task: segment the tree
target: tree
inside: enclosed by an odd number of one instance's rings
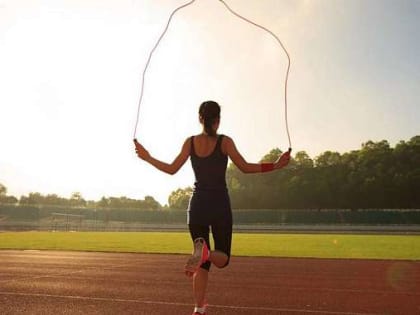
[[[84,199],[83,198],[80,192],[73,192],[70,198],[70,205],[76,207],[82,207],[86,206],[86,200]]]
[[[305,151],[300,151],[295,154],[294,163],[297,166],[303,168],[313,168],[314,164],[314,162],[313,161]]]
[[[402,141],[393,149],[386,140],[376,142],[370,141],[363,143],[360,150],[355,150],[342,154],[328,150],[312,160],[306,152],[302,151],[296,153],[294,158],[286,169],[268,174],[254,174],[250,175],[242,174],[234,165],[230,165],[227,170],[227,183],[231,196],[233,208],[352,208],[420,208],[420,136],[415,136],[406,142]],[[261,159],[265,162],[274,161],[281,152],[277,149],[273,149]]]
[[[168,198],[168,203],[170,208],[173,209],[187,209],[193,190],[191,187],[186,187],[188,188],[182,189],[180,188],[172,192]]]
[[[0,197],[0,204],[9,204],[14,205],[18,203],[18,199],[16,197],[12,196],[3,196],[5,197]]]
[[[7,187],[0,183],[0,197],[2,196],[6,196],[7,194]]]
[[[393,172],[393,178],[394,186],[393,197],[402,208],[416,208],[420,207],[420,197],[418,192],[420,191],[420,136],[414,136],[408,142],[402,141],[397,144],[393,152],[395,168]]]
[[[147,209],[150,210],[158,210],[162,208],[162,207],[159,202],[158,202],[151,196],[145,196],[144,203]]]
[[[276,161],[282,153],[282,152],[279,148],[275,148],[276,149],[272,149],[270,152],[263,156],[263,157],[260,162],[272,163]]]
[[[318,167],[326,167],[335,166],[341,163],[341,157],[339,153],[337,152],[326,151],[320,155],[315,159],[315,165]]]
[[[100,201],[98,202],[98,206],[101,208],[108,208],[109,206],[110,201],[105,197],[102,197]]]
[[[29,197],[23,196],[22,195],[19,202],[20,204],[33,205],[39,205],[43,204],[44,199],[42,195],[41,194],[37,192],[38,193],[31,193],[27,196]]]
[[[7,193],[7,187],[4,185],[0,183],[0,204],[15,204],[19,201],[18,200],[16,197],[12,196],[8,196]]]
[[[47,205],[66,206],[67,204],[67,200],[58,196],[57,194],[49,194],[46,196],[40,196],[38,203],[40,204]]]
[[[6,203],[5,201],[7,193],[7,187],[0,183],[0,204],[2,203]]]

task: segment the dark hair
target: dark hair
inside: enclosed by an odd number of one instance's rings
[[[203,119],[204,128],[206,132],[209,136],[216,136],[216,132],[215,131],[212,127],[216,120],[220,118],[220,107],[218,103],[213,101],[205,101],[200,105],[199,112],[200,117]]]

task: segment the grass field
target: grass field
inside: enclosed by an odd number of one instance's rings
[[[389,259],[397,259],[420,260],[420,236],[382,235],[314,234],[252,234],[238,233],[233,236],[232,254],[236,256],[304,257],[327,258]],[[29,249],[93,251],[118,252],[167,253],[188,254],[191,250],[191,242],[188,233],[175,232],[44,232],[5,232],[0,234],[0,249]]]

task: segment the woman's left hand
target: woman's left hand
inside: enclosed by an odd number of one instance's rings
[[[134,140],[135,148],[137,156],[141,159],[146,161],[150,159],[151,156],[150,155],[148,151],[135,139]]]
[[[277,169],[279,169],[284,167],[289,164],[290,158],[290,151],[283,153],[274,164],[274,168]]]

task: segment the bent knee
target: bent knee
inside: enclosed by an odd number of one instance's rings
[[[218,268],[220,268],[220,269],[224,268],[228,266],[230,262],[230,258],[228,258],[225,264]]]
[[[230,256],[228,255],[226,255],[226,259],[225,262],[224,262],[216,267],[220,268],[218,269],[220,269],[224,268],[228,266],[230,262]]]

